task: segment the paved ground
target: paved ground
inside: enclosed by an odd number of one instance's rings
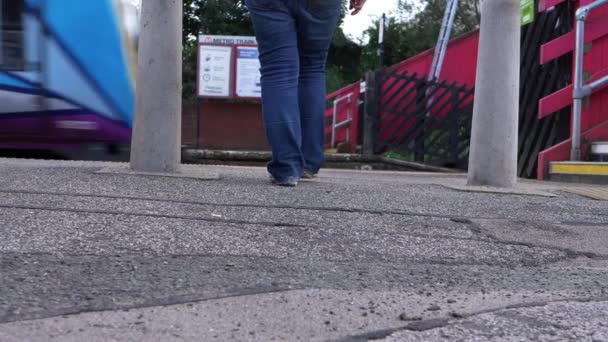
[[[152,340],[175,341],[271,341],[301,341],[540,340],[608,341],[608,204],[562,191],[567,184],[522,182],[518,191],[527,195],[459,191],[465,180],[459,175],[340,171],[325,171],[319,181],[303,183],[296,189],[270,187],[263,168],[204,167],[205,172],[219,172],[221,180],[210,180],[96,173],[102,169],[124,167],[117,164],[23,161],[0,159],[0,341],[115,341]]]

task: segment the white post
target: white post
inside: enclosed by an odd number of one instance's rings
[[[142,0],[141,29],[138,58],[138,70],[137,95],[131,151],[131,169],[135,171],[171,173],[177,172],[181,161],[181,114],[182,76],[182,0]]]
[[[475,97],[468,178],[468,184],[475,186],[513,187],[517,180],[518,113],[519,108],[520,42],[521,31],[520,22],[520,0],[483,0],[481,7],[482,12]]]

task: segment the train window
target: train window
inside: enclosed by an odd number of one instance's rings
[[[25,65],[24,61],[23,40],[23,23],[22,18],[23,4],[23,0],[0,0],[0,68],[6,70],[18,71],[23,70]]]

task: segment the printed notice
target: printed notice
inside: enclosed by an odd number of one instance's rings
[[[198,95],[201,97],[230,97],[231,79],[232,51],[232,47],[226,46],[218,46],[200,45],[199,56],[200,60],[199,67],[199,88]]]
[[[257,98],[261,98],[261,85],[260,66],[258,49],[255,47],[237,47],[236,82],[236,94],[238,97]]]

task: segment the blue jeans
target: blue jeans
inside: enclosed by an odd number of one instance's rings
[[[259,46],[261,67],[262,101],[267,138],[272,147],[273,159],[268,165],[268,171],[277,180],[297,180],[304,170],[316,174],[324,162],[326,91],[325,70],[328,50],[340,16],[342,0],[244,0],[251,14]]]

